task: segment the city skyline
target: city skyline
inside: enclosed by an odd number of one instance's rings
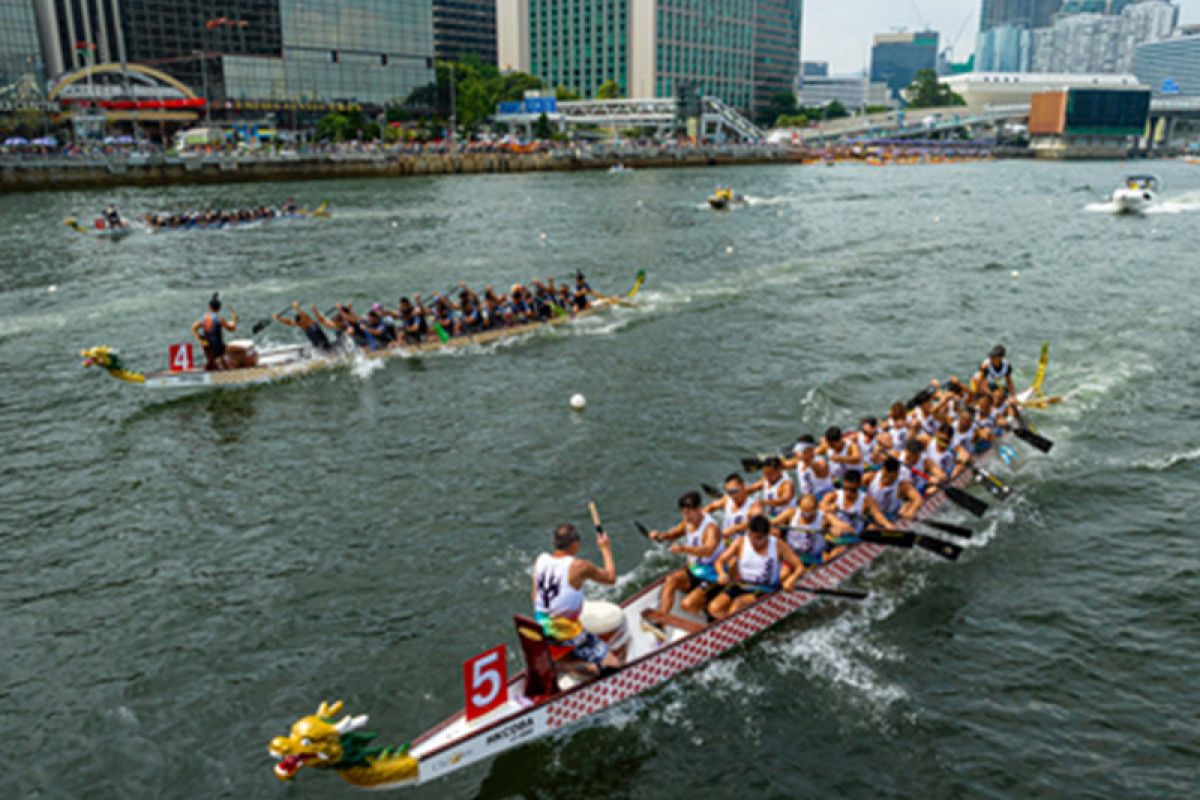
[[[831,74],[847,74],[869,69],[872,38],[876,33],[886,33],[902,27],[909,31],[921,30],[923,22],[942,35],[942,48],[955,45],[954,60],[963,60],[974,51],[981,3],[977,0],[918,0],[919,18],[912,3],[896,3],[885,0],[854,0],[853,4],[833,0],[806,0],[802,55],[803,61],[829,61]],[[1180,25],[1200,23],[1200,0],[1172,0],[1180,9]],[[955,43],[961,28],[962,34]]]

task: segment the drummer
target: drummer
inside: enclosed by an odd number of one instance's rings
[[[617,575],[608,535],[602,531],[598,532],[596,541],[604,562],[603,568],[577,556],[581,546],[579,533],[573,525],[565,523],[555,529],[553,537],[553,552],[540,554],[533,567],[532,598],[537,620],[549,640],[551,654],[560,667],[592,677],[600,676],[619,667],[621,662],[601,638],[584,630],[580,620],[584,602],[583,587],[588,581],[604,585],[615,585]]]
[[[219,293],[214,292],[208,304],[209,311],[191,326],[191,333],[200,343],[206,356],[206,371],[217,371],[229,368],[223,331],[236,332],[238,319],[236,311],[231,313],[230,319],[226,320],[220,316],[221,304]]]

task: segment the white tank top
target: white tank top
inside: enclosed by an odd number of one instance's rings
[[[794,492],[791,500],[783,504],[776,504],[774,501],[780,496],[783,483],[791,481],[786,474],[781,474],[780,479],[774,484],[766,484],[764,479],[764,487],[761,492],[761,496],[764,503],[772,513],[777,514],[785,510],[795,507],[798,503],[797,499]]]
[[[947,477],[951,475],[955,464],[956,458],[954,451],[950,448],[943,452],[937,450],[937,441],[931,441],[928,445],[925,452],[925,458],[935,464],[944,472]]]
[[[882,472],[872,481],[867,490],[869,494],[884,515],[890,517],[896,516],[903,504],[898,491],[901,481],[905,480],[906,468],[901,466],[899,475],[896,481],[889,486],[884,486],[882,482],[883,476]]]
[[[779,584],[781,570],[778,553],[777,539],[772,536],[767,539],[767,554],[759,554],[753,547],[749,538],[744,539],[739,557],[738,566],[738,579],[740,583],[770,586],[775,586]]]
[[[856,530],[861,530],[865,527],[866,521],[863,511],[864,509],[866,493],[860,489],[855,503],[847,509],[844,490],[838,490],[836,497],[836,507],[835,516]]]
[[[861,469],[861,451],[859,462],[849,464],[835,461],[830,457],[830,476],[835,480],[842,478],[847,470],[852,469]],[[840,457],[846,456],[849,446],[844,439],[839,449],[835,452],[831,450],[831,456],[836,455]]]
[[[809,495],[816,496],[833,489],[833,482],[830,476],[819,477],[811,466],[798,465],[797,470],[798,485],[801,495]]]
[[[877,442],[877,436],[869,440],[866,437],[861,431],[857,435],[857,442],[860,452],[861,463],[866,464],[872,464],[871,455]]]
[[[982,365],[986,379],[989,383],[1004,384],[1005,380],[1011,373],[1011,365],[1006,359],[1002,359],[1001,365],[999,369],[994,368],[990,359],[986,359]]]
[[[890,434],[892,438],[894,452],[903,453],[908,440],[908,428],[906,424],[893,424],[890,429]]]
[[[921,428],[924,433],[931,435],[935,432],[939,424],[936,418],[933,414],[926,415],[922,409],[916,408],[915,413]]]
[[[751,502],[748,497],[740,508],[735,505],[731,497],[726,496],[723,514],[721,529],[723,534],[735,526],[746,522],[747,518],[747,513]]]
[[[535,562],[535,581],[537,589],[534,611],[555,618],[578,619],[583,607],[584,598],[582,590],[571,587],[569,580],[569,570],[574,560],[572,556],[555,557],[548,553],[542,553]]]
[[[685,544],[689,547],[703,547],[704,532],[710,525],[716,527],[716,522],[710,515],[706,514],[694,531],[685,531]],[[705,565],[710,565],[714,563],[724,550],[724,542],[719,540],[717,547],[711,556],[705,558],[689,555],[687,559],[689,565],[697,563]]]
[[[815,518],[811,521],[804,521],[799,511],[794,515],[786,533],[786,539],[789,545],[798,552],[809,552],[813,550],[810,546],[811,537],[823,535],[824,525],[824,512],[818,510]]]
[[[973,423],[966,433],[961,433],[956,430],[952,439],[952,448],[962,447],[969,453],[974,453],[974,449],[976,434],[976,425]]]

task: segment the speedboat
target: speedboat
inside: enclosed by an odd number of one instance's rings
[[[715,210],[725,210],[730,208],[735,205],[744,204],[746,201],[744,196],[736,193],[731,189],[718,189],[708,198],[708,202],[711,208]]]
[[[1114,190],[1111,199],[1115,214],[1138,214],[1143,213],[1159,201],[1160,181],[1155,175],[1132,175],[1127,177],[1123,185]]]

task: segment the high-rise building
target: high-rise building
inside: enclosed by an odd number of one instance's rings
[[[980,19],[980,31],[985,32],[991,29],[1006,26],[1030,28],[1048,27],[1052,22],[1054,16],[1059,10],[1063,0],[982,0]]]
[[[40,94],[43,70],[36,21],[31,3],[27,0],[0,0],[0,100],[28,99]]]
[[[435,57],[439,60],[458,60],[469,54],[475,54],[483,64],[497,65],[497,0],[433,0],[433,30]]]
[[[829,77],[829,62],[825,61],[802,61],[800,65],[800,76],[802,80],[811,77]]]
[[[884,106],[895,105],[889,87],[882,83],[872,83],[866,76],[826,76],[806,76],[798,93],[798,105],[805,107],[824,106],[837,102],[847,109],[855,111],[871,106]]]
[[[426,0],[221,0],[220,4],[203,0],[35,0],[48,69],[52,74],[72,71],[91,63],[128,62],[156,67],[206,95],[215,104],[233,101],[393,103],[403,100],[411,91],[432,81],[433,33],[431,4]]]
[[[1126,6],[1119,15],[1085,13],[1059,17],[1051,28],[1033,31],[1030,68],[1032,72],[1058,73],[1126,73],[1132,69],[1135,52],[1140,45],[1169,38],[1178,20],[1178,8],[1165,0],[1147,0]]]
[[[514,0],[497,1],[500,68],[529,71],[552,86],[563,86],[590,98],[605,81],[614,80],[628,97],[673,97],[684,86],[719,97],[735,107],[749,111],[768,102],[772,94],[792,89],[799,66],[802,0]]]
[[[1182,96],[1195,97],[1200,96],[1200,35],[1189,35],[1145,44],[1138,47],[1135,53],[1133,65],[1134,74],[1158,96]]]
[[[1027,72],[1030,65],[1032,41],[1032,34],[1029,29],[1013,25],[1004,25],[981,32],[977,38],[975,69],[981,72]]]
[[[899,97],[901,91],[910,85],[918,72],[925,70],[936,70],[938,54],[939,33],[933,31],[880,34],[875,35],[872,53],[870,78],[872,82],[886,83],[894,97]]]

